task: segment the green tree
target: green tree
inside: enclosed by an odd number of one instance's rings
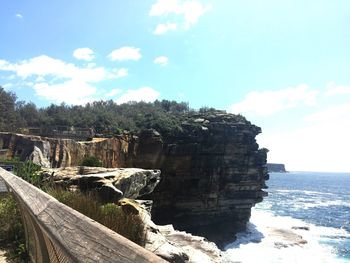
[[[21,119],[19,114],[16,108],[16,102],[17,98],[15,94],[11,92],[9,92],[5,91],[0,85],[0,131],[15,131],[22,126],[26,126],[25,125]]]

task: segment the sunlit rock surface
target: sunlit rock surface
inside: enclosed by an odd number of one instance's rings
[[[50,180],[55,183],[70,188],[78,188],[83,191],[90,190],[96,190],[105,202],[115,202],[123,197],[132,199],[141,198],[145,195],[153,192],[160,180],[160,170],[147,170],[136,168],[113,168],[91,167],[85,167],[81,166],[79,167],[53,168],[43,169],[43,178]]]

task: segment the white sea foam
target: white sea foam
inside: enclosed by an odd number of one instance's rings
[[[304,207],[307,208],[320,207],[337,206],[342,206],[349,207],[350,209],[350,202],[346,202],[341,200],[337,200],[327,201],[319,200],[314,203],[304,203]]]
[[[253,209],[250,223],[246,231],[239,234],[237,240],[233,243],[227,246],[224,254],[225,262],[241,262],[245,263],[256,262],[277,263],[282,262],[290,263],[309,262],[320,263],[327,262],[342,263],[348,261],[337,258],[333,252],[331,247],[321,244],[322,239],[329,237],[339,236],[349,238],[350,234],[346,230],[327,227],[321,227],[306,223],[301,220],[290,217],[275,216],[269,212]],[[310,230],[299,229],[295,230],[291,227],[306,227]],[[275,233],[286,233],[287,237]]]
[[[315,191],[301,190],[296,190],[280,189],[282,190],[277,190],[274,192],[281,193],[298,193],[308,195],[334,195],[333,193],[319,192]]]
[[[318,207],[339,206],[350,207],[350,201],[341,200],[342,199],[335,199],[338,198],[334,194],[317,192],[313,191],[295,190],[277,190],[276,193],[291,194],[302,194],[301,196],[297,196],[290,199],[285,199],[283,203],[288,204],[288,207],[293,210],[298,210]],[[269,194],[273,196],[273,193]],[[348,199],[350,200],[350,194]],[[268,203],[268,201],[264,203]],[[268,208],[270,207],[265,207]]]
[[[289,201],[285,201],[285,203],[288,203],[288,207],[293,210],[301,210],[306,209],[319,207],[340,206],[349,207],[350,209],[350,202],[341,200],[326,200],[321,198],[317,199],[316,198],[312,199],[311,199],[300,197]]]

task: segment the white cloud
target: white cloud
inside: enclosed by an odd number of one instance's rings
[[[37,82],[44,82],[45,80],[46,79],[41,76],[38,77],[34,80]]]
[[[350,149],[350,141],[348,137],[350,133],[350,103],[339,97],[333,96],[339,94],[348,94],[348,86],[342,85],[329,84],[326,89],[312,89],[308,86],[304,84],[295,87],[276,91],[265,91],[249,93],[243,101],[233,106],[235,112],[242,112],[252,121],[259,124],[262,128],[263,132],[257,138],[260,147],[265,147],[269,149],[268,158],[268,162],[285,163],[287,168],[292,171],[319,171],[342,172],[350,172],[350,167],[348,149]],[[278,111],[279,115],[272,115]],[[266,118],[261,118],[262,114]],[[307,107],[313,105],[315,107]],[[291,111],[286,109],[294,109]]]
[[[184,16],[185,18],[185,29],[189,29],[189,28],[197,23],[199,18],[211,9],[211,7],[202,5],[199,1],[187,1],[183,3],[183,8],[182,6]]]
[[[34,85],[34,82],[26,82],[22,85],[25,85],[31,87]]]
[[[3,88],[8,90],[9,89],[12,87],[13,87],[13,83],[7,83],[1,86],[3,87]]]
[[[311,106],[316,104],[316,98],[318,91],[310,89],[309,85],[303,84],[293,87],[292,87],[275,91],[255,91],[248,93],[243,101],[235,104],[229,107],[228,111],[234,113],[251,114],[261,116],[265,116],[272,115],[278,112],[283,110],[297,107],[301,105]]]
[[[124,77],[128,75],[128,69],[124,68],[119,68],[121,69],[116,69],[111,71],[114,73],[114,78],[120,78]]]
[[[94,99],[92,97],[97,95],[97,89],[90,83],[98,83],[105,80],[119,78],[127,76],[128,72],[126,68],[122,68],[109,71],[102,67],[96,67],[96,65],[89,65],[85,67],[78,67],[71,63],[67,63],[61,60],[52,58],[45,55],[42,55],[28,60],[24,60],[17,63],[10,63],[4,60],[0,60],[0,71],[7,71],[14,72],[17,78],[20,78],[26,82],[18,82],[22,85],[31,86],[35,91],[37,95],[42,97],[47,100],[59,103],[63,101],[70,104],[83,104]]]
[[[327,86],[327,89],[325,95],[329,97],[329,96],[342,95],[350,94],[350,86],[342,85],[337,85],[333,83],[329,83]]]
[[[312,114],[305,116],[304,119],[305,121],[315,123],[327,123],[327,125],[331,124],[334,122],[342,122],[346,119],[348,119],[349,126],[350,124],[350,104],[348,103],[342,103],[344,104],[334,105],[329,107]]]
[[[293,127],[292,129],[278,129],[272,133],[263,133],[257,137],[260,146],[269,148],[268,159],[269,162],[276,162],[285,163],[290,171],[317,171],[340,172],[350,172],[349,156],[348,152],[350,148],[350,141],[348,137],[350,133],[350,109],[349,105],[341,105],[338,107],[330,108],[310,116],[306,118],[309,122],[300,126]],[[339,115],[331,115],[333,114],[341,114]],[[289,121],[287,116],[286,121]]]
[[[58,103],[65,102],[69,104],[84,104],[88,102],[93,100],[92,97],[96,92],[96,88],[92,86],[85,82],[77,80],[72,80],[57,84],[51,85],[47,83],[38,83],[34,85],[34,89],[38,95],[47,99],[54,102]]]
[[[9,61],[3,60],[0,59],[0,70],[9,71],[14,71],[15,69],[15,67],[8,62]]]
[[[94,59],[94,51],[89,48],[79,48],[75,50],[74,49],[73,55],[76,59],[88,61],[90,61]]]
[[[141,59],[142,56],[140,52],[140,49],[138,48],[126,46],[112,51],[108,56],[112,61],[116,61],[133,60],[137,61],[137,60]]]
[[[159,97],[160,93],[150,87],[141,87],[141,88],[134,90],[128,90],[117,99],[114,101],[118,104],[121,104],[126,103],[132,101],[138,102],[142,101],[147,102],[152,102],[156,100]]]
[[[160,57],[156,57],[154,60],[154,63],[160,65],[160,66],[164,66],[168,65],[169,60],[168,57],[164,56],[158,56]]]
[[[177,28],[177,24],[175,23],[168,23],[164,24],[158,24],[153,32],[154,34],[159,35],[164,34],[169,31],[174,30],[178,29]]]
[[[87,64],[86,67],[88,68],[92,68],[96,67],[96,63],[91,62]]]
[[[149,13],[150,16],[158,16],[167,15],[171,13],[180,13],[181,7],[178,0],[159,0],[154,4],[153,4]]]
[[[47,76],[55,77],[61,79],[77,79],[81,81],[92,82],[97,82],[109,78],[110,74],[103,67],[91,68],[81,68],[77,67],[73,64],[64,62],[63,60],[55,59],[45,55],[40,55],[42,56],[35,57],[29,60],[24,60],[19,63],[15,64],[11,64],[5,61],[0,61],[0,70],[11,71],[15,72],[18,76],[25,79],[32,76],[44,77]]]
[[[114,97],[116,95],[121,93],[122,91],[123,90],[116,88],[118,89],[113,89],[104,96],[109,97]]]
[[[23,19],[23,15],[19,13],[18,13],[14,16],[19,19]]]
[[[153,4],[149,12],[149,16],[155,16],[162,17],[171,15],[175,16],[179,16],[183,18],[183,28],[187,30],[197,23],[200,17],[207,13],[211,9],[211,5],[203,5],[200,1],[196,0],[187,0],[183,1],[179,0],[157,0],[156,4]],[[169,27],[164,26],[166,25],[170,25],[169,24],[159,24],[154,32],[160,32],[164,33],[169,30],[164,30]],[[177,29],[175,28],[171,28],[172,30]]]

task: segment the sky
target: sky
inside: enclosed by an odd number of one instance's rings
[[[164,99],[188,102],[193,109],[207,106],[242,114],[251,122],[262,128],[262,133],[257,138],[259,145],[269,149],[268,162],[285,163],[287,169],[293,171],[319,171],[350,172],[350,2],[346,0],[180,0],[100,0],[48,1],[0,0],[0,86],[9,91],[15,92],[20,100],[31,101],[43,108],[53,103],[82,104],[96,100],[112,100],[120,104],[131,100],[151,102],[157,99]]]

